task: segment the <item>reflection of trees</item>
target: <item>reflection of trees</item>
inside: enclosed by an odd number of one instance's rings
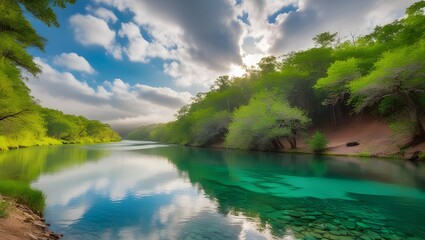
[[[330,178],[350,178],[366,180],[380,180],[386,182],[396,182],[398,177],[403,176],[403,183],[409,185],[415,185],[409,172],[397,165],[376,159],[372,165],[368,161],[351,158],[348,163],[340,160],[336,161],[326,157],[313,157],[309,155],[289,155],[207,149],[175,147],[144,150],[144,154],[160,155],[169,159],[183,176],[186,176],[193,185],[203,189],[207,197],[217,204],[219,213],[237,215],[241,213],[246,217],[255,219],[260,229],[269,226],[274,236],[282,236],[290,230],[297,237],[301,237],[300,232],[311,231],[315,228],[325,232],[334,227],[342,231],[352,231],[343,225],[347,219],[354,219],[359,222],[366,218],[372,221],[382,215],[391,216],[392,222],[383,223],[396,234],[406,234],[412,226],[418,226],[418,222],[424,222],[417,216],[423,216],[425,210],[418,215],[418,209],[421,205],[420,200],[411,199],[409,204],[399,204],[403,199],[395,197],[360,195],[353,194],[349,196],[359,201],[353,201],[338,199],[319,199],[308,197],[301,197],[293,198],[274,196],[268,193],[268,185],[283,175],[304,176],[316,176]],[[425,233],[425,229],[419,228],[418,232]],[[329,226],[323,224],[331,222],[335,225]],[[342,222],[336,224],[335,219]],[[281,180],[278,184],[285,184]]]
[[[30,182],[38,178],[39,175],[43,173],[52,173],[75,165],[82,164],[88,161],[95,161],[105,156],[107,152],[103,151],[86,149],[78,146],[64,145],[66,146],[49,146],[37,147],[7,151],[0,154],[0,179],[11,179],[21,181]]]

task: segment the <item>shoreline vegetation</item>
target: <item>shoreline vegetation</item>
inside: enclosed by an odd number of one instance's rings
[[[277,57],[271,56],[263,58],[256,67],[248,68],[242,77],[219,76],[208,92],[198,93],[188,105],[182,107],[176,115],[177,120],[167,123],[155,124],[143,126],[128,134],[126,138],[130,140],[146,140],[192,146],[208,146],[220,143],[222,147],[261,151],[311,152],[313,148],[316,153],[324,152],[342,155],[408,157],[416,152],[425,150],[425,86],[423,77],[425,73],[425,1],[418,1],[406,9],[405,17],[383,26],[376,26],[373,32],[364,36],[353,36],[349,39],[336,33],[324,32],[314,37],[315,47],[291,53]],[[360,123],[354,126],[349,124],[360,118]],[[308,142],[316,144],[321,147],[308,146]],[[316,139],[310,139],[317,130]],[[380,123],[370,122],[370,118]],[[369,135],[364,129],[374,133]],[[364,132],[362,136],[357,136],[359,132]],[[361,149],[358,153],[351,149]],[[376,125],[381,132],[372,127]],[[343,138],[340,133],[348,134]],[[423,154],[418,158],[424,158]]]

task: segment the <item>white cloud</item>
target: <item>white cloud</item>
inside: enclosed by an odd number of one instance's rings
[[[93,11],[93,14],[98,17],[105,20],[105,21],[114,23],[117,22],[118,18],[117,17],[112,11],[105,8],[100,7]]]
[[[61,55],[55,56],[54,60],[53,60],[56,65],[64,67],[70,70],[92,74],[93,73],[95,73],[95,71],[88,61],[83,57],[78,55],[78,54],[72,52],[70,53],[62,53]]]
[[[291,51],[309,48],[313,46],[313,37],[318,34],[327,31],[340,33],[343,36],[350,36],[350,32],[358,32],[358,35],[370,33],[376,25],[386,24],[398,18],[403,17],[405,8],[416,1],[414,0],[401,1],[391,0],[367,0],[351,1],[329,0],[316,1],[314,0],[282,0],[278,1],[243,1],[242,4],[236,7],[239,15],[247,13],[250,25],[244,25],[244,39],[253,38],[257,47],[262,51],[263,55],[273,54],[280,55]],[[295,6],[296,11],[288,11],[277,16],[274,23],[269,23],[267,19],[284,6]],[[243,51],[247,56],[251,55],[248,48],[244,47]]]
[[[160,122],[166,122],[174,119],[174,115],[180,107],[188,103],[192,95],[187,92],[178,92],[168,88],[161,88],[138,84],[134,85],[129,84],[120,79],[116,79],[112,81],[106,81],[95,88],[90,86],[86,83],[75,78],[75,76],[67,72],[61,72],[53,68],[40,58],[34,58],[35,62],[41,67],[42,71],[38,76],[39,80],[29,76],[28,86],[29,86],[33,96],[41,101],[42,105],[51,108],[58,109],[70,114],[83,115],[89,118],[103,121],[109,123],[118,130],[127,132],[144,124]]]
[[[151,43],[144,38],[141,33],[139,26],[132,22],[127,23],[123,23],[119,32],[119,36],[124,38],[125,36],[129,42],[128,46],[124,48],[124,51],[127,55],[131,61],[147,63],[149,59],[157,57],[163,59],[167,59],[172,58],[173,50],[169,50],[164,46],[160,44],[156,41]]]
[[[70,17],[70,23],[73,29],[75,36],[76,40],[82,44],[87,46],[94,45],[102,46],[111,54],[117,59],[122,59],[122,54],[121,47],[115,41],[116,32],[110,29],[106,21],[100,18],[95,17],[91,15],[85,15],[77,14]]]
[[[128,44],[123,50],[131,61],[146,63],[153,58],[159,58],[167,61],[164,65],[164,72],[175,78],[175,83],[178,87],[191,89],[191,91],[207,89],[215,78],[231,70],[230,64],[241,65],[242,63],[238,44],[243,29],[235,17],[232,1],[226,0],[209,1],[203,0],[192,2],[178,2],[170,0],[164,1],[134,1],[96,0],[96,2],[115,8],[119,11],[134,14],[132,21],[128,23],[123,23],[118,36],[127,38]],[[178,66],[171,72],[169,68],[174,66]]]

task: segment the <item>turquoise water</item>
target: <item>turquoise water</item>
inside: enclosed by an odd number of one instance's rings
[[[64,239],[425,239],[425,167],[399,161],[337,157],[249,152],[162,145],[150,142],[125,141],[120,143],[96,145],[77,145],[42,147],[5,152],[0,154],[0,179],[12,179],[30,181],[33,187],[41,190],[47,195],[45,216],[53,231],[64,234]]]

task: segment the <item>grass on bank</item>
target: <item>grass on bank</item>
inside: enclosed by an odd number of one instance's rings
[[[8,203],[6,201],[0,200],[0,218],[5,218],[7,215]]]
[[[40,214],[42,213],[45,206],[45,195],[41,191],[31,188],[28,183],[9,180],[0,180],[0,195],[10,198],[18,202],[27,206],[32,210]],[[2,207],[0,204],[0,216],[2,211],[1,209]]]

